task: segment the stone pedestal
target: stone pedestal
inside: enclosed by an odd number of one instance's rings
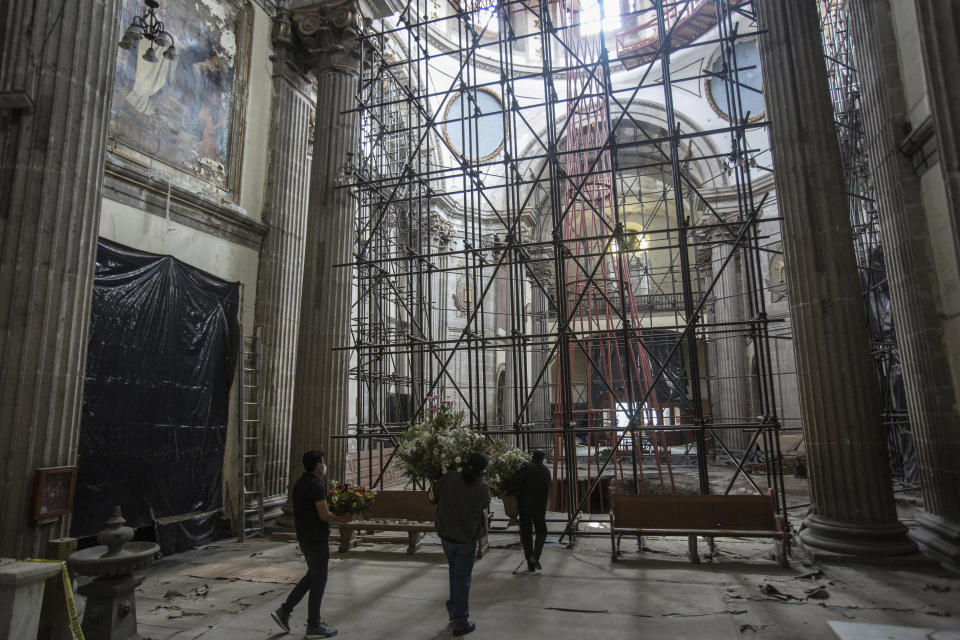
[[[129,574],[113,578],[101,577],[86,585],[79,588],[79,592],[87,598],[82,627],[86,640],[138,640],[142,637],[137,632],[137,624],[134,594],[136,588],[143,582],[144,577]]]
[[[75,640],[70,625],[70,616],[66,604],[67,595],[65,591],[62,576],[59,571],[58,574],[47,578],[43,596],[42,606],[40,612],[40,622],[36,640]]]
[[[0,558],[0,638],[13,640],[37,638],[41,607],[46,579],[61,574],[61,563],[18,562],[11,559]]]
[[[805,441],[809,459],[811,510],[799,539],[810,555],[835,559],[863,559],[908,554],[916,551],[904,525],[897,520],[879,397],[870,356],[866,318],[853,251],[847,200],[827,81],[816,2],[757,1],[756,8],[761,28],[761,52],[765,94],[772,123],[770,129],[778,200],[783,218],[783,240]]]
[[[0,319],[0,399],[6,431],[0,442],[0,459],[4,467],[3,498],[0,502],[0,553],[15,557],[44,557],[45,540],[67,534],[68,517],[35,526],[28,519],[36,468],[67,465],[75,463],[100,211],[105,141],[117,49],[119,0],[86,0],[78,3],[55,0],[4,0],[0,25],[0,96],[20,96],[23,108],[0,107]]]
[[[946,519],[931,513],[922,513],[916,519],[918,528],[912,532],[912,537],[918,544],[924,552],[936,559],[944,566],[954,571],[960,572],[960,524]]]

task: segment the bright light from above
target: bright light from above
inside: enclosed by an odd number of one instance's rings
[[[582,35],[594,35],[599,33],[601,25],[601,3],[603,7],[602,29],[607,32],[618,29],[621,25],[619,4],[618,0],[584,0],[581,5],[582,9],[580,16],[581,20],[580,30]]]
[[[494,6],[479,9],[474,16],[473,20],[476,27],[481,32],[485,29],[487,35],[498,33],[499,27],[499,22],[497,18],[497,12]]]

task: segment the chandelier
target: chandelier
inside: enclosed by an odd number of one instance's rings
[[[151,45],[143,55],[143,59],[149,62],[158,62],[157,49],[163,49],[162,57],[172,60],[176,57],[173,37],[165,30],[162,22],[158,19],[155,11],[159,6],[158,0],[143,0],[146,7],[142,15],[134,16],[133,20],[121,39],[118,46],[124,49],[131,50],[138,46],[138,41],[142,38],[150,41]]]

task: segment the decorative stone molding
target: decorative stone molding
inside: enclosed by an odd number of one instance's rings
[[[107,153],[105,162],[103,192],[104,197],[199,230],[211,235],[257,250],[261,247],[267,226],[248,216],[241,208],[225,203],[217,203],[180,186],[170,185],[158,175],[146,175],[142,169],[126,162],[120,157]]]
[[[360,36],[362,29],[358,3],[354,0],[332,0],[308,4],[280,12],[274,20],[272,36],[275,46],[285,47],[294,52],[298,62],[316,72],[336,70],[357,75],[360,56]]]
[[[428,238],[431,245],[441,248],[446,247],[450,242],[453,232],[453,226],[446,221],[435,216],[430,219],[428,234]]]

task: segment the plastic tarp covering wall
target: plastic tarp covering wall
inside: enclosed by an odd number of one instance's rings
[[[643,329],[643,341],[649,361],[651,375],[656,375],[665,362],[665,371],[653,386],[656,399],[659,403],[683,403],[687,388],[686,367],[681,349],[676,349],[668,361],[667,360],[680,337],[679,333],[663,329]],[[593,406],[602,406],[603,399],[608,391],[607,384],[611,386],[614,391],[622,397],[626,397],[624,367],[614,367],[613,380],[604,380],[601,376],[593,375]],[[591,347],[591,356],[594,362],[600,362],[601,349],[606,346],[595,342]],[[627,358],[622,339],[618,341],[621,363],[627,363]],[[639,384],[635,393],[638,397],[642,397],[642,389]],[[642,371],[639,358],[633,371]]]
[[[170,257],[144,253],[101,240],[98,247],[84,390],[84,403],[79,443],[79,466],[72,534],[78,537],[93,535],[103,528],[114,506],[120,505],[129,527],[153,526],[164,554],[189,549],[223,534],[221,485],[228,416],[229,392],[234,374],[238,345],[239,284],[226,282]]]
[[[875,355],[875,369],[880,390],[884,419],[887,424],[887,439],[892,471],[895,479],[916,485],[920,481],[918,463],[909,418],[901,359],[892,312],[892,305],[881,246],[870,248],[867,267],[860,270],[862,290],[866,292],[867,313],[870,337]]]

